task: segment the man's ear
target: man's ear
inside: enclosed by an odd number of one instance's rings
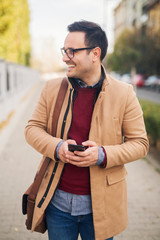
[[[94,48],[92,51],[93,55],[92,59],[94,63],[95,62],[100,59],[101,53],[101,49],[98,47]]]

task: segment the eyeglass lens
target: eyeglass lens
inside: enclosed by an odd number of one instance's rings
[[[72,49],[68,49],[65,51],[66,53],[69,58],[73,58],[74,55],[74,51]]]
[[[74,53],[73,49],[66,49],[66,51],[63,47],[61,50],[62,51],[62,55],[66,54],[69,58],[73,58],[74,57]]]

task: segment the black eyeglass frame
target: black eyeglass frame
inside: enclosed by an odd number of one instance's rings
[[[62,49],[61,47],[61,52],[64,57],[64,53],[67,55],[69,59],[75,58],[74,57],[74,53],[78,51],[86,50],[90,50],[96,48],[94,47],[80,48],[75,49],[69,48],[65,49],[64,46]],[[73,54],[72,58],[71,56],[70,58],[67,53],[67,50],[72,50]],[[63,51],[64,51],[65,52],[63,52]]]

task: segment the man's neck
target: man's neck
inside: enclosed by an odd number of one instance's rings
[[[95,71],[92,71],[92,74],[91,74],[85,78],[84,79],[80,79],[88,86],[91,86],[95,84],[100,80],[101,76],[101,65],[98,65],[100,66],[96,68]]]

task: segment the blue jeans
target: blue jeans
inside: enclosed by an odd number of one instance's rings
[[[69,213],[64,212],[54,207],[52,203],[50,203],[47,208],[46,211],[46,219],[48,231],[49,240],[77,240],[78,238],[79,233],[80,235],[82,240],[95,240],[93,222],[92,214],[90,214],[79,216],[73,216]],[[106,240],[113,240],[113,237],[110,238]]]

